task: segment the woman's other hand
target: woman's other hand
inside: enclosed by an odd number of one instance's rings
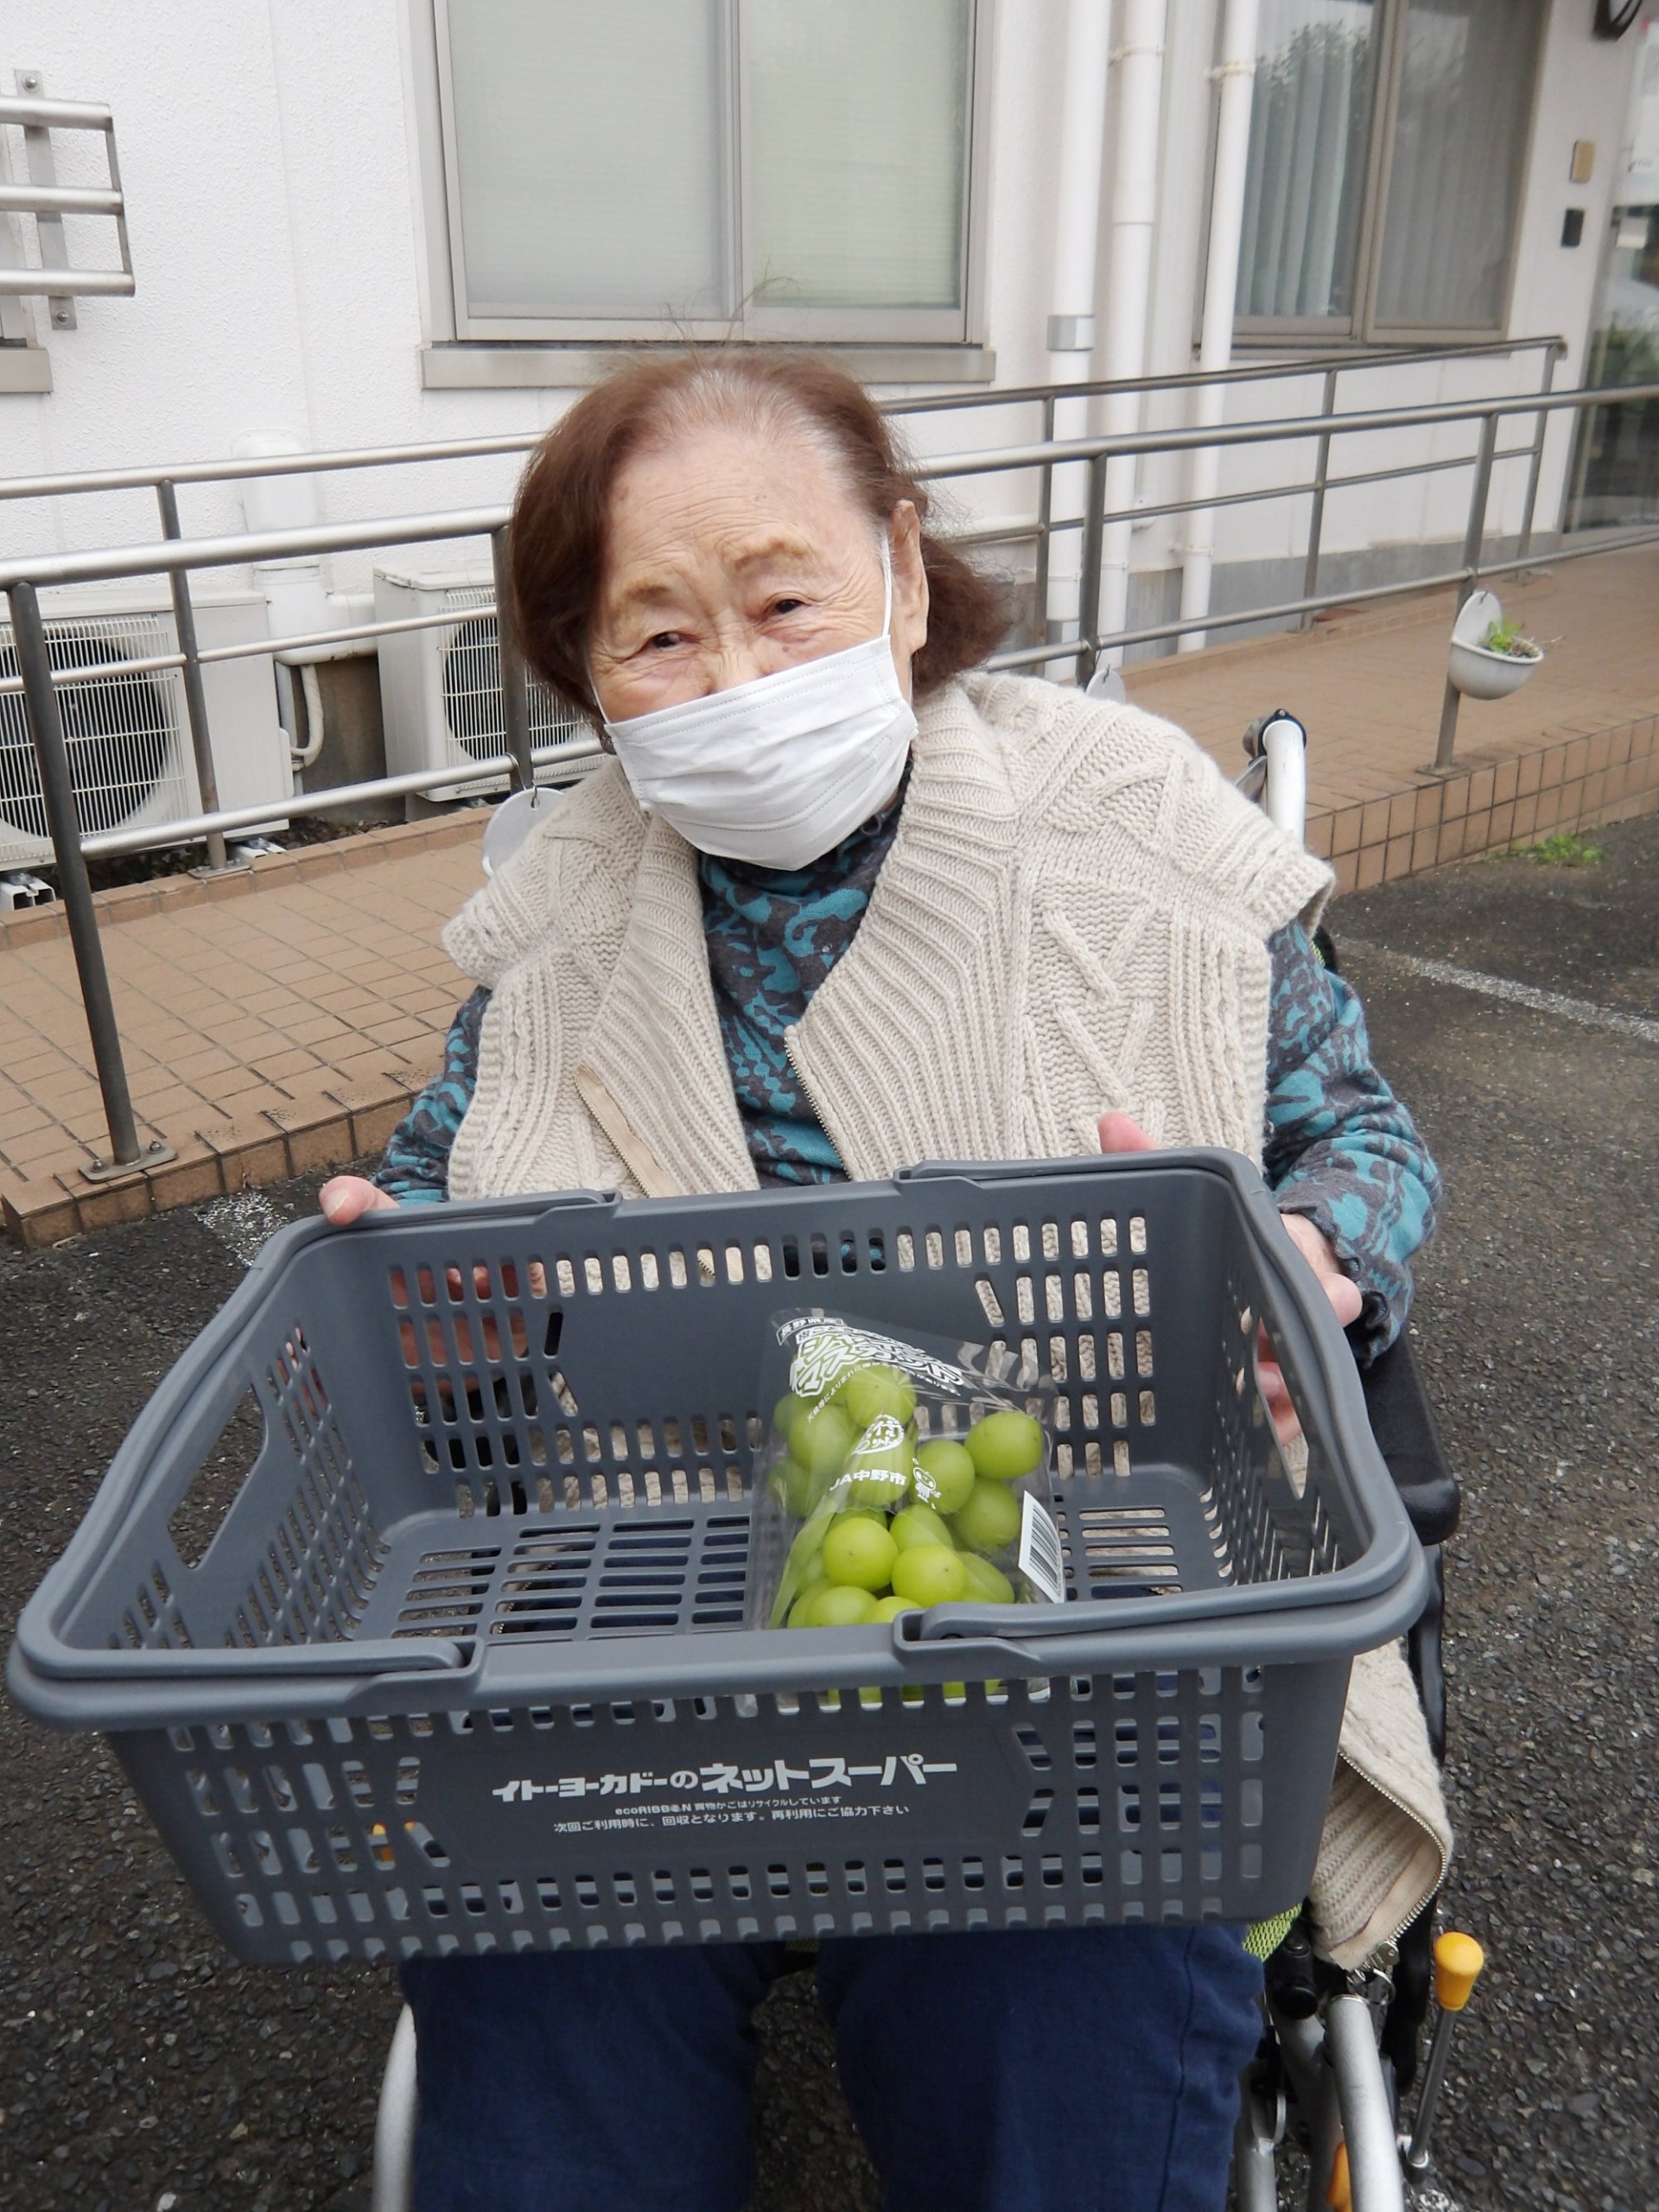
[[[1130,1115],[1113,1109],[1103,1115],[1097,1124],[1100,1149],[1103,1154],[1141,1153],[1156,1149],[1153,1141]]]
[[[1359,1318],[1364,1300],[1357,1286],[1342,1271],[1331,1243],[1308,1217],[1293,1213],[1281,1213],[1282,1225],[1315,1274],[1340,1325],[1345,1328]],[[1301,1435],[1300,1426],[1265,1328],[1259,1333],[1257,1349],[1257,1378],[1263,1401],[1281,1445]]]
[[[325,1183],[319,1194],[320,1209],[332,1225],[346,1226],[369,1212],[395,1208],[398,1201],[366,1179],[353,1175],[340,1175]]]
[[[332,1225],[346,1226],[372,1212],[397,1208],[398,1201],[365,1178],[344,1174],[329,1179],[318,1194],[321,1209]],[[498,1296],[515,1302],[520,1296],[518,1269],[510,1260],[500,1266],[499,1287],[493,1285],[490,1268],[479,1265],[473,1269],[474,1294],[481,1301],[492,1301]],[[502,1357],[502,1333],[493,1309],[482,1316],[483,1352],[488,1362],[499,1362]],[[440,1321],[433,1314],[427,1322],[429,1356],[435,1368],[447,1369],[450,1357]],[[464,1311],[453,1315],[456,1350],[463,1364],[474,1362],[473,1329]],[[528,1330],[522,1313],[512,1309],[508,1320],[512,1352],[521,1359],[528,1355]],[[406,1318],[398,1321],[406,1363],[412,1367],[418,1363],[417,1340],[413,1322]],[[531,1262],[527,1275],[531,1297],[543,1300],[548,1294],[545,1273],[541,1262]],[[458,1306],[463,1296],[461,1271],[452,1267],[444,1271],[448,1298]],[[452,1385],[445,1375],[439,1386],[447,1403],[452,1396]],[[417,1395],[423,1395],[423,1385],[416,1382]],[[407,1302],[406,1287],[397,1302]]]
[[[1340,1325],[1345,1328],[1359,1319],[1363,1301],[1359,1287],[1342,1270],[1330,1241],[1307,1217],[1293,1213],[1281,1215],[1285,1230],[1313,1270]],[[1301,1433],[1283,1376],[1264,1330],[1257,1339],[1257,1375],[1262,1395],[1282,1443]],[[1152,1140],[1129,1114],[1114,1110],[1100,1117],[1098,1131],[1102,1154],[1128,1154],[1154,1150]]]
[[[1307,1261],[1325,1293],[1340,1325],[1345,1328],[1359,1319],[1364,1300],[1357,1285],[1343,1272],[1331,1243],[1308,1217],[1286,1211],[1280,1216],[1285,1230]]]

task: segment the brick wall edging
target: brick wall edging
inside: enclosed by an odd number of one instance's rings
[[[92,894],[100,928],[213,900],[244,897],[416,852],[439,850],[482,836],[483,823],[475,809],[429,821],[386,825],[334,840],[257,858],[248,867],[211,879],[192,874],[165,876],[143,884],[115,887]],[[48,906],[0,915],[0,952],[68,935],[67,912],[60,901]]]
[[[1480,857],[1553,834],[1570,833],[1659,810],[1659,715],[1649,715],[1611,728],[1574,735],[1383,798],[1321,812],[1308,821],[1309,848],[1333,863],[1341,891],[1361,890],[1465,859]]]
[[[243,1123],[198,1130],[194,1145],[181,1147],[182,1157],[111,1184],[91,1184],[72,1192],[61,1176],[40,1187],[38,1204],[20,1204],[16,1191],[0,1192],[0,1219],[9,1237],[27,1250],[40,1249],[73,1236],[326,1167],[342,1168],[379,1154],[415,1095],[414,1086],[387,1080],[369,1097],[331,1096],[324,1108],[290,1115],[264,1112],[264,1130]]]

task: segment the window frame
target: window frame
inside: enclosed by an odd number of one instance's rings
[[[1504,335],[1510,325],[1542,80],[1550,13],[1549,0],[1527,0],[1536,12],[1537,44],[1523,124],[1518,181],[1500,303],[1492,322],[1438,326],[1382,321],[1376,305],[1382,272],[1382,238],[1392,172],[1410,0],[1374,0],[1378,10],[1377,61],[1366,155],[1366,169],[1355,258],[1354,308],[1347,316],[1234,316],[1235,346],[1270,349],[1386,346],[1453,344]],[[1211,128],[1211,168],[1219,107],[1218,90]]]
[[[726,211],[721,252],[729,314],[688,319],[595,315],[474,314],[469,311],[454,112],[448,0],[415,0],[429,39],[436,111],[429,118],[442,198],[443,238],[433,240],[434,274],[444,277],[448,334],[457,341],[499,346],[505,341],[587,344],[740,340],[836,346],[976,346],[982,343],[985,209],[988,202],[990,70],[995,0],[968,0],[969,46],[963,175],[963,214],[958,277],[960,305],[950,308],[783,308],[747,299],[749,168],[742,156],[747,139],[748,87],[743,24],[746,0],[717,0],[722,48],[720,188]]]

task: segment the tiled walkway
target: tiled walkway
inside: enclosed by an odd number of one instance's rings
[[[107,1185],[87,1181],[81,1167],[108,1142],[70,946],[55,910],[0,919],[0,1210],[10,1234],[29,1245],[378,1150],[410,1096],[432,1073],[443,1027],[466,985],[438,944],[440,926],[478,883],[481,817],[474,812],[270,857],[210,886],[187,877],[99,896],[103,940],[142,1139],[163,1138],[178,1155],[172,1162]],[[1224,647],[1130,671],[1133,696],[1190,728],[1232,775],[1242,765],[1239,733],[1268,707],[1287,705],[1311,729],[1309,842],[1333,858],[1344,888],[1374,882],[1547,833],[1659,808],[1659,549],[1562,565],[1555,575],[1505,593],[1507,607],[1551,647],[1546,664],[1510,702],[1464,705],[1454,777],[1422,777],[1438,729],[1451,601],[1443,596],[1325,625],[1314,634]]]
[[[1508,701],[1461,702],[1454,775],[1440,779],[1421,772],[1436,751],[1453,600],[1440,593],[1324,622],[1312,634],[1271,638],[1136,666],[1128,672],[1132,697],[1189,729],[1231,775],[1243,765],[1238,741],[1247,723],[1274,705],[1288,707],[1310,730],[1308,843],[1335,865],[1342,889],[1361,888],[1471,855],[1659,806],[1659,547],[1565,563],[1522,584],[1498,580],[1505,612],[1548,648],[1545,662]]]
[[[209,887],[188,877],[99,896],[102,937],[141,1140],[164,1138],[177,1159],[128,1181],[97,1186],[80,1175],[80,1163],[109,1146],[71,950],[59,916],[48,910],[0,925],[0,1204],[8,1231],[29,1245],[378,1150],[410,1096],[431,1075],[438,1039],[466,984],[437,942],[440,927],[478,884],[482,817],[473,812],[435,823],[382,830],[261,861]]]

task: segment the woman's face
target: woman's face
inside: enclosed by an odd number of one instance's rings
[[[868,515],[853,500],[833,464],[808,437],[714,426],[633,456],[620,473],[612,495],[607,559],[588,648],[592,678],[605,718],[613,722],[709,695],[868,640],[880,633],[885,591],[878,538]],[[902,501],[893,514],[890,539],[893,577],[891,644],[899,685],[910,696],[912,657],[926,639],[927,590],[914,507]]]

